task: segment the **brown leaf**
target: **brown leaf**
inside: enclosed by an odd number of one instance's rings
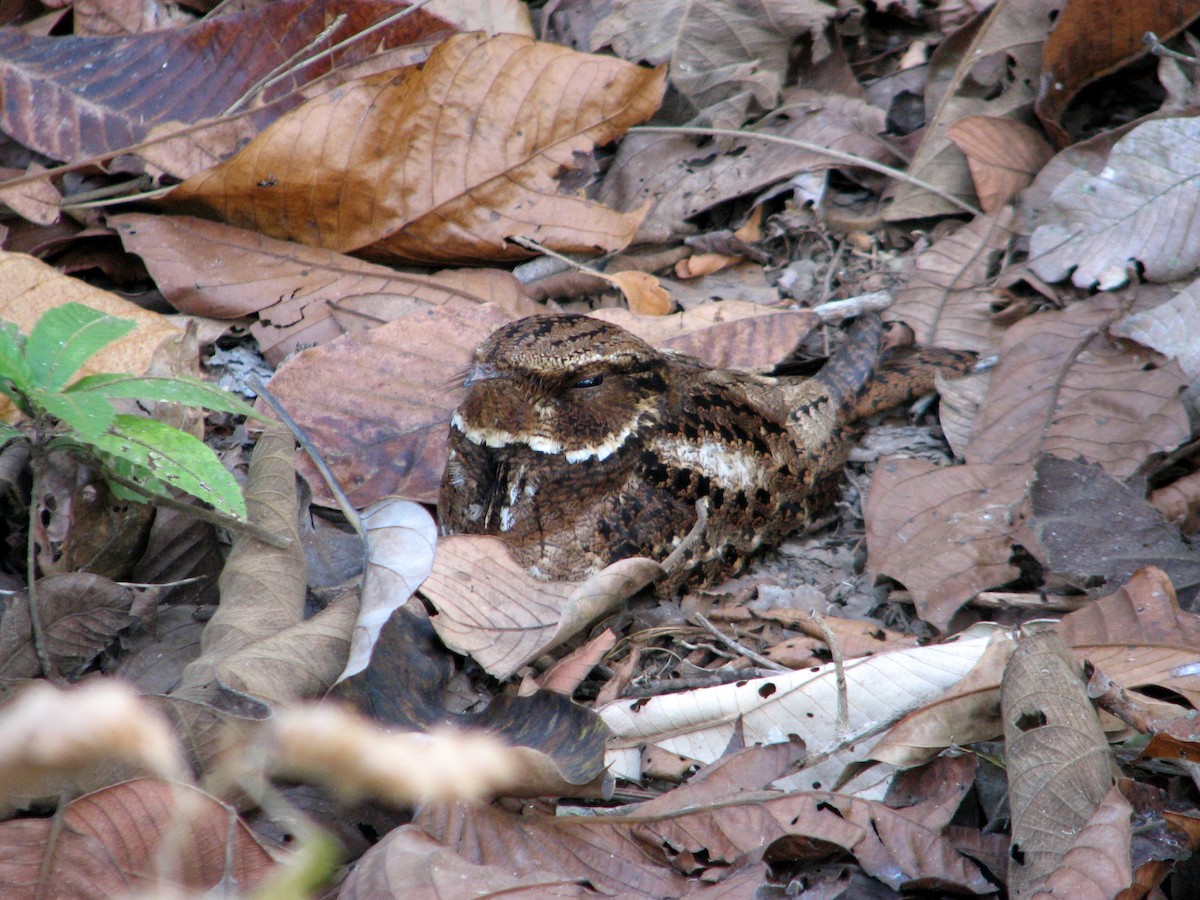
[[[907,170],[910,175],[969,202],[975,198],[966,158],[948,137],[949,128],[968,116],[979,115],[1008,118],[1031,109],[1040,75],[1042,44],[1046,36],[1046,27],[1061,5],[1061,0],[1035,0],[1025,4],[1005,4],[980,15],[974,22],[941,43],[930,59],[930,76],[925,90],[926,126],[922,141]],[[904,181],[897,187],[895,197],[884,216],[889,222],[962,212],[958,207],[916,185]]]
[[[671,82],[691,106],[684,120],[697,115],[717,127],[736,128],[743,124],[746,112],[753,103],[764,109],[775,108],[789,65],[789,54],[798,38],[811,33],[816,41],[835,12],[833,7],[817,2],[781,2],[770,0],[732,5],[713,0],[630,0],[616,5],[591,31],[591,48],[595,51],[609,44],[622,58],[654,64],[670,63]]]
[[[538,686],[544,690],[554,691],[569,696],[574,693],[594,668],[613,648],[617,642],[617,635],[610,629],[606,628],[590,640],[558,661],[537,680]]]
[[[1053,155],[1053,149],[1037,130],[1013,119],[979,115],[964,117],[948,129],[946,135],[967,157],[976,193],[984,213],[993,213],[1015,200],[1020,192],[1031,183],[1034,177]]]
[[[617,561],[581,584],[538,581],[510,556],[504,543],[498,538],[456,534],[440,541],[432,572],[421,587],[421,593],[439,612],[432,620],[440,638],[450,649],[471,656],[494,677],[505,680],[533,659],[567,639],[608,610],[652,581],[662,571],[656,562],[638,557]]]
[[[229,161],[186,181],[167,198],[171,204],[198,203],[232,225],[335,250],[362,250],[376,256],[429,262],[502,260],[526,257],[526,251],[505,242],[509,236],[525,236],[564,253],[619,249],[628,243],[645,213],[616,213],[563,188],[559,178],[579,164],[575,157],[610,141],[652,114],[661,99],[663,73],[507,34],[492,38],[476,33],[453,36],[440,44],[420,70],[376,75],[315,99],[277,121]]]
[[[645,316],[663,316],[671,313],[672,303],[670,296],[655,277],[649,273],[637,271],[625,271],[606,276],[606,279],[618,287],[625,299],[631,312]]]
[[[1006,332],[997,364],[964,454],[970,463],[1028,464],[1041,454],[1051,453],[1069,458],[1080,455],[1103,466],[1113,477],[1124,478],[1133,473],[1151,453],[1174,449],[1189,433],[1186,415],[1178,394],[1185,381],[1176,364],[1158,365],[1144,351],[1109,340],[1106,330],[1121,314],[1118,298],[1103,294],[1085,303],[1077,303],[1063,311],[1045,313],[1020,321]]]
[[[15,820],[0,824],[0,881],[7,885],[5,896],[20,900],[51,896],[96,900],[128,895],[132,891],[165,897],[180,889],[200,893],[224,884],[227,872],[241,888],[252,890],[273,870],[275,863],[242,822],[224,804],[196,789],[177,783],[140,778],[78,798],[66,807],[62,822],[45,818]],[[46,883],[42,884],[39,869],[47,862]]]
[[[1011,860],[1008,871],[1010,893],[1014,896],[1034,892],[1057,867],[1112,786],[1117,770],[1095,712],[1085,693],[1078,665],[1071,659],[1060,637],[1051,631],[1021,640],[1007,667],[1002,688],[1002,704],[1012,816]]]
[[[618,209],[634,209],[651,200],[654,205],[638,230],[638,242],[666,241],[676,235],[695,230],[684,221],[724,201],[756,191],[802,172],[846,165],[822,153],[749,138],[733,140],[726,146],[714,145],[686,135],[633,134],[624,139],[600,189],[598,200]],[[801,140],[879,162],[891,160],[891,152],[874,136],[885,130],[885,112],[856,97],[832,96],[810,89],[790,88],[776,111],[754,126],[756,132]]]
[[[1073,142],[1063,124],[1063,115],[1072,101],[1084,87],[1145,55],[1146,47],[1143,38],[1146,32],[1154,32],[1164,42],[1183,29],[1200,14],[1200,5],[1193,0],[1168,4],[1150,3],[1113,3],[1106,0],[1074,0],[1065,4],[1043,47],[1043,72],[1036,107],[1038,117],[1060,148]]]
[[[1057,868],[1046,877],[1032,896],[1033,900],[1051,900],[1056,897],[1099,898],[1116,897],[1133,883],[1133,873],[1130,864],[1130,844],[1132,837],[1132,808],[1122,795],[1118,785],[1113,785],[1070,845]]]
[[[126,214],[107,218],[128,250],[141,256],[160,290],[177,310],[191,315],[230,318],[259,313],[251,330],[268,360],[276,365],[300,347],[323,345],[348,330],[358,330],[438,306],[468,308],[491,301],[518,318],[544,309],[528,300],[520,283],[508,272],[490,269],[443,271],[428,275],[401,272],[323,249],[282,241],[230,226],[191,217]]]
[[[1186,377],[1194,380],[1200,376],[1200,282],[1194,281],[1169,299],[1148,310],[1139,310],[1117,321],[1109,330],[1115,335],[1132,339],[1171,358],[1177,359]]]
[[[330,36],[333,44],[362,31],[395,12],[395,4],[373,0],[285,0],[280,3],[205,20],[190,26],[121,37],[35,37],[10,28],[0,33],[0,89],[6,98],[26,98],[24,102],[6,102],[0,112],[0,130],[24,144],[56,160],[71,161],[106,154],[142,141],[156,124],[190,123],[222,114],[262,78],[303,50],[340,14],[346,17]],[[259,128],[301,100],[297,87],[329,72],[334,65],[346,65],[365,58],[379,46],[394,47],[449,30],[446,22],[419,10],[366,41],[355,41],[332,56],[293,70],[287,82],[249,115]],[[266,29],[274,39],[262,40]],[[144,90],[151,81],[156,89]]]
[[[324,346],[302,352],[281,366],[272,381],[271,390],[319,448],[354,506],[360,508],[390,494],[421,502],[436,502],[446,455],[446,439],[450,415],[464,393],[451,385],[460,383],[474,350],[494,328],[512,320],[510,315],[490,304],[468,308],[435,308],[367,331],[348,334]],[[310,463],[301,463],[301,472],[308,478],[318,504],[333,505],[332,496]]]
[[[873,577],[889,575],[911,590],[920,617],[944,631],[958,608],[978,592],[1011,581],[1020,573],[1010,556],[1021,525],[1019,510],[1024,501],[1029,469],[1015,465],[970,465],[942,467],[917,459],[887,459],[877,467],[863,512],[867,524],[868,568]]]
[[[885,312],[885,319],[903,321],[912,327],[918,344],[987,352],[995,349],[1001,331],[992,323],[990,306],[995,298],[986,285],[990,270],[1013,236],[1015,212],[1006,207],[994,215],[977,218],[940,240],[918,255],[905,258],[902,270],[905,285],[895,292],[895,304]]]

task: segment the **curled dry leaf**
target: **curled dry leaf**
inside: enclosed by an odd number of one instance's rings
[[[420,504],[391,498],[372,505],[361,513],[367,550],[367,566],[363,581],[360,607],[351,637],[349,657],[338,682],[366,668],[383,626],[395,610],[405,604],[432,569],[437,539],[437,526],[427,511]]]
[[[192,315],[225,318],[259,314],[250,330],[268,360],[277,365],[300,347],[323,345],[347,331],[363,329],[439,306],[470,308],[491,301],[515,316],[537,313],[544,308],[530,301],[512,273],[491,269],[448,270],[426,275],[399,271],[320,248],[280,240],[219,223],[186,216],[133,214],[107,217],[128,250],[141,256],[159,289],[177,310]]]
[[[680,134],[633,134],[624,139],[601,185],[598,200],[618,209],[633,209],[651,201],[653,206],[638,230],[636,243],[664,241],[696,230],[685,221],[722,202],[758,191],[805,171],[820,170],[846,164],[821,152],[747,137],[730,141],[728,146],[717,146],[708,140]],[[798,140],[883,163],[893,158],[885,143],[875,137],[886,129],[886,113],[857,97],[833,96],[809,89],[789,88],[779,109],[755,125],[753,132]]]
[[[866,758],[884,723],[896,720],[952,688],[977,662],[991,641],[990,636],[965,638],[954,643],[895,651],[845,663],[850,727],[846,734],[838,734],[836,673],[834,664],[726,685],[637,700],[619,700],[598,710],[615,735],[609,742],[613,772],[622,778],[638,780],[641,745],[648,744],[706,763],[719,758],[740,723],[746,744],[778,742],[793,734],[803,739],[812,758],[828,753],[830,757],[778,783],[778,787],[798,790],[837,783],[846,766]],[[844,743],[854,744],[852,749],[831,752]]]
[[[186,181],[167,198],[171,204],[198,203],[229,223],[277,237],[342,251],[360,250],[375,256],[429,262],[505,260],[524,257],[526,252],[505,239],[522,235],[565,253],[620,249],[630,241],[645,212],[617,213],[561,187],[562,173],[578,167],[577,155],[609,142],[655,112],[661,97],[664,73],[514,35],[470,34],[454,36],[440,43],[421,69],[367,77],[335,93],[322,95],[281,118],[229,161]]]
[[[96,900],[125,896],[173,897],[222,889],[222,893],[232,879],[240,888],[253,891],[275,867],[273,859],[233,811],[213,797],[185,784],[145,778],[126,782],[80,797],[66,806],[60,819],[28,818],[0,823],[0,883],[6,884],[6,897],[22,900],[51,896]]]
[[[657,562],[639,557],[621,560],[581,583],[545,582],[535,579],[510,556],[503,542],[494,537],[456,535],[440,540],[433,569],[420,591],[439,612],[432,620],[439,636],[450,649],[473,657],[487,672],[500,679],[507,678],[541,654],[568,639],[611,608],[651,582],[662,571]]]
[[[1000,338],[1000,330],[992,321],[990,305],[996,299],[986,284],[992,268],[1014,234],[1015,212],[1005,207],[993,215],[977,218],[935,243],[922,253],[905,258],[902,265],[903,286],[895,291],[895,302],[884,315],[885,319],[903,321],[912,327],[918,344],[986,352],[993,351]]]
[[[1033,103],[1040,75],[1041,48],[1046,36],[1046,23],[1058,13],[1059,0],[1035,0],[1023,5],[1004,5],[977,17],[976,21],[942,42],[931,57],[925,93],[927,116],[922,141],[907,170],[909,175],[968,202],[974,199],[972,182],[965,155],[950,140],[948,129],[966,117],[976,115],[1005,118],[1027,112]],[[960,208],[908,181],[898,185],[893,202],[884,215],[889,222],[962,212]]]
[[[1008,883],[1013,896],[1031,893],[1063,862],[1063,858],[1112,786],[1117,769],[1095,711],[1085,693],[1080,671],[1057,634],[1049,632],[1022,639],[1010,660],[1004,676],[1001,696],[1012,819],[1012,831]]]
[[[485,800],[511,792],[522,784],[521,765],[513,749],[491,734],[444,729],[427,733],[394,733],[343,707],[326,704],[317,706],[297,706],[277,712],[263,737],[270,775],[306,780],[327,786],[351,804],[370,798],[404,807],[434,801]]]
[[[1146,52],[1145,33],[1152,32],[1165,42],[1183,29],[1200,13],[1200,4],[1190,0],[1164,7],[1157,4],[1133,4],[1127,7],[1098,0],[1064,4],[1054,27],[1046,38],[1043,55],[1043,75],[1035,109],[1039,118],[1060,148],[1073,142],[1063,126],[1063,115],[1072,101],[1084,87],[1144,56]],[[1105,36],[1103,40],[1095,40],[1098,33]]]
[[[1015,200],[1018,194],[1031,183],[1034,177],[1053,155],[1053,148],[1038,131],[1016,120],[984,115],[964,117],[949,128],[945,134],[966,156],[977,196],[984,212],[991,214]]]
[[[0,803],[6,814],[40,797],[79,790],[90,790],[138,774],[152,774],[167,778],[185,778],[185,770],[176,740],[164,718],[125,683],[106,680],[95,680],[67,691],[43,682],[31,684],[0,712]]]
[[[246,495],[250,521],[279,535],[290,537],[291,545],[285,549],[271,547],[245,534],[238,536],[220,581],[221,601],[202,634],[202,654],[184,670],[180,683],[167,698],[167,707],[186,736],[187,745],[202,770],[207,768],[226,736],[221,735],[226,724],[234,726],[267,717],[271,704],[324,694],[344,667],[358,605],[357,592],[347,592],[309,619],[303,619],[306,587],[304,551],[298,537],[294,444],[290,433],[278,425],[264,430],[252,457]]]
[[[1193,176],[1200,170],[1200,119],[1173,118],[1149,121],[1133,129],[1113,146],[1103,170],[1096,175],[1080,167],[1068,175],[1053,189],[1048,206],[1036,211],[1030,243],[1030,268],[1045,281],[1058,282],[1070,276],[1073,284],[1082,288],[1112,289],[1128,283],[1127,270],[1136,265],[1147,280],[1161,282],[1190,276],[1200,264],[1200,238],[1190,219],[1200,199],[1200,181]]]

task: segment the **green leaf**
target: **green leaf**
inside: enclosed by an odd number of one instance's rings
[[[0,326],[0,378],[7,379],[20,393],[26,393],[33,388],[34,377],[24,354],[24,340],[14,323],[2,322]],[[5,386],[0,386],[0,390],[12,397],[13,393]]]
[[[211,449],[192,436],[153,419],[126,415],[117,415],[108,432],[86,441],[105,453],[131,464],[132,480],[157,493],[165,493],[164,485],[177,488],[213,506],[216,510],[244,521],[246,517],[245,503],[237,482]]]
[[[103,434],[113,422],[116,416],[111,404],[103,397],[84,395],[76,396],[40,389],[33,389],[28,396],[29,402],[35,407],[54,417],[89,441]]]
[[[26,345],[25,355],[31,369],[34,383],[48,390],[60,391],[82,364],[100,349],[133,330],[137,324],[132,320],[116,318],[81,304],[72,302],[53,308],[44,313],[32,330]]]
[[[219,387],[193,378],[171,377],[143,377],[115,374],[100,374],[86,377],[66,388],[65,393],[78,394],[92,394],[110,399],[137,399],[147,401],[163,401],[260,418],[263,418],[253,407],[235,395]]]

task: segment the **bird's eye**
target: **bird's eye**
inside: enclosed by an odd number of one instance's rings
[[[579,380],[571,385],[571,389],[578,389],[594,387],[600,385],[603,381],[603,375],[593,375]]]

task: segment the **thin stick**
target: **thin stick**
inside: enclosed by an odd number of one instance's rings
[[[708,516],[708,497],[703,497],[696,501],[697,520],[688,534],[660,565],[664,574],[669,574],[680,566],[683,558],[703,537],[706,529]]]
[[[746,647],[722,632],[703,615],[696,611],[690,618],[699,624],[730,649],[763,667],[776,672],[788,672],[793,671]]]
[[[362,522],[357,512],[350,503],[323,457],[294,419],[287,412],[279,402],[258,379],[251,377],[247,383],[271,408],[280,419],[292,432],[297,441],[313,461],[338,504],[341,511],[346,519],[361,537],[364,533]]]
[[[841,737],[849,733],[848,696],[848,691],[843,658],[836,636],[823,616],[814,609],[809,611],[809,615],[817,624],[820,628],[824,639],[831,652],[835,668],[838,699],[837,718],[837,736]]]
[[[43,676],[53,681],[53,671],[47,649],[37,602],[37,594],[35,586],[37,579],[36,574],[37,568],[35,530],[38,523],[38,480],[35,476],[34,489],[31,493],[29,509],[27,548],[27,601],[33,645]]]
[[[638,132],[645,133],[676,134],[758,140],[795,147],[824,155],[839,161],[871,170],[908,183],[932,193],[966,212],[976,215],[983,215],[982,211],[974,206],[930,183],[924,181],[892,167],[843,151],[825,147],[806,141],[758,132],[729,129],[690,127],[638,126],[630,129],[630,133]]]

